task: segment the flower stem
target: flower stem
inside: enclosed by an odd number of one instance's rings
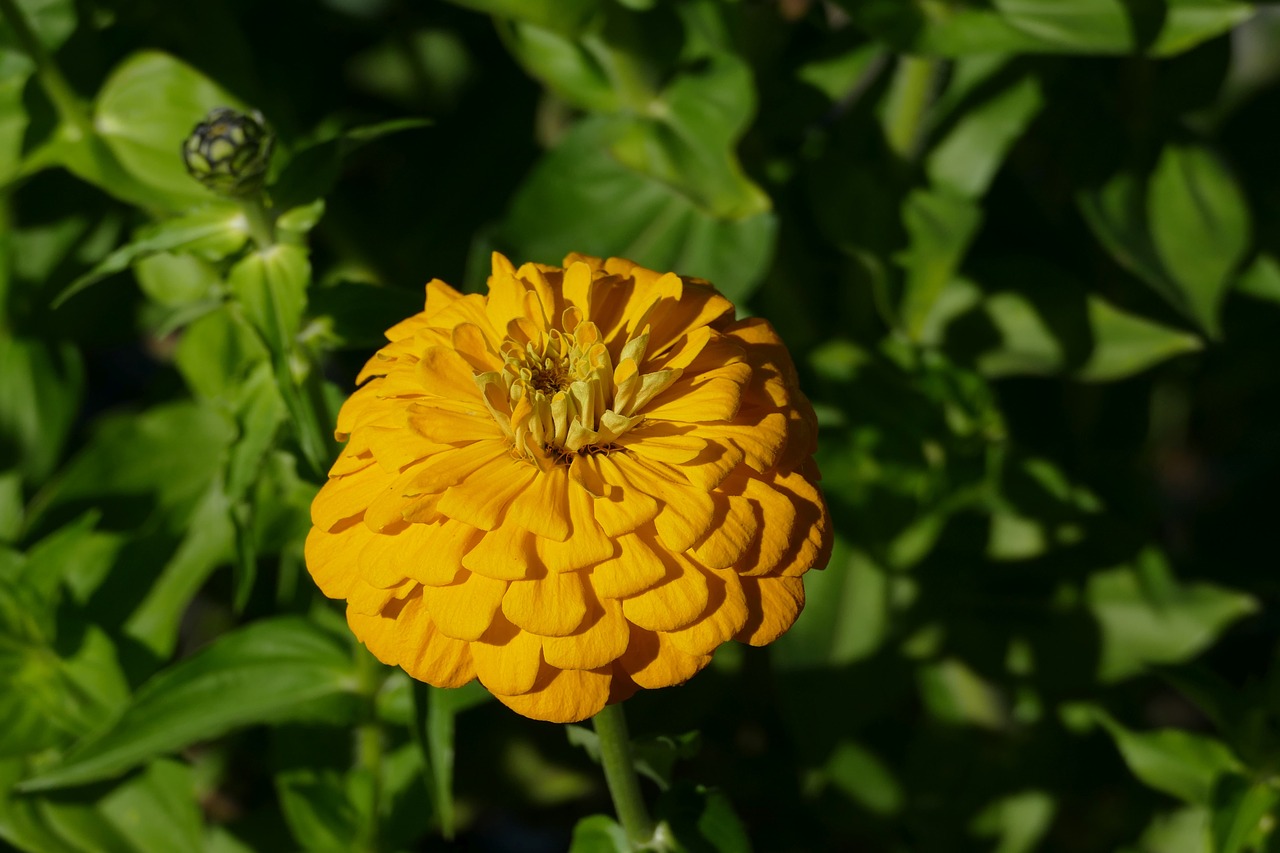
[[[607,784],[619,819],[634,849],[642,849],[653,841],[655,828],[646,808],[634,767],[631,745],[622,703],[605,706],[592,720],[599,739],[601,759]]]
[[[91,136],[94,132],[91,120],[83,103],[75,93],[48,51],[33,30],[14,0],[0,0],[0,16],[7,20],[12,31],[21,48],[35,63],[37,76],[42,88],[53,103],[61,120],[84,137]]]
[[[262,194],[258,192],[241,199],[241,206],[245,216],[250,235],[259,251],[264,251],[275,244],[275,229],[274,222],[267,210]],[[1,3],[8,0],[0,0]]]
[[[357,849],[362,853],[376,853],[380,849],[379,828],[382,793],[381,788],[382,765],[384,756],[384,734],[377,716],[376,698],[382,682],[382,667],[374,657],[360,646],[356,651],[357,657],[357,671],[360,684],[360,691],[366,703],[364,720],[356,728],[356,765],[368,776],[368,820],[361,828]]]

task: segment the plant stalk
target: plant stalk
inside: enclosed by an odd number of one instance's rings
[[[622,703],[605,706],[592,720],[599,739],[601,760],[607,784],[619,819],[634,850],[643,849],[652,842],[656,828],[646,808],[635,769],[630,740]]]
[[[382,794],[381,787],[382,766],[384,755],[384,732],[377,716],[376,697],[381,685],[381,666],[375,658],[362,647],[356,649],[358,675],[360,682],[360,691],[366,703],[364,720],[358,725],[356,732],[356,764],[369,778],[368,821],[361,829],[358,847],[359,853],[378,853],[380,846],[379,826]]]
[[[257,192],[239,200],[246,219],[250,235],[259,251],[264,251],[275,245],[275,227],[273,219],[268,212],[261,192]]]

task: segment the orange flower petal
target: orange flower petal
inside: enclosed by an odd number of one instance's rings
[[[363,530],[363,526],[358,520],[331,533],[320,527],[313,527],[307,536],[304,547],[304,555],[306,566],[316,584],[327,597],[335,599],[345,599],[358,576],[354,568],[360,545],[345,533],[353,524]]]
[[[736,634],[736,639],[754,646],[763,646],[773,641],[790,628],[803,609],[805,596],[801,579],[790,577],[768,577],[764,578],[740,578],[748,612],[748,618],[742,629]]]
[[[627,652],[613,664],[615,670],[622,668],[634,683],[643,688],[654,689],[682,684],[693,676],[711,661],[710,655],[694,656],[687,654],[663,634],[633,628]]]
[[[469,645],[477,676],[487,689],[496,694],[517,695],[533,690],[541,664],[541,641],[535,634],[523,631],[499,614],[481,638]]]
[[[535,574],[540,568],[531,558],[534,554],[534,536],[521,528],[505,523],[492,531],[484,532],[472,547],[460,557],[462,566],[471,571],[494,579],[506,581],[522,580]]]
[[[690,625],[704,613],[709,600],[708,584],[705,573],[685,560],[676,557],[672,562],[675,568],[674,577],[669,577],[661,583],[635,596],[622,599],[623,611],[627,619],[639,627],[654,631],[673,631]]]
[[[723,643],[733,638],[747,623],[749,616],[745,595],[737,575],[731,571],[708,571],[706,574],[709,592],[708,604],[702,616],[688,627],[667,633],[666,637],[676,646],[689,655],[696,657],[708,655]]]
[[[443,633],[455,639],[470,641],[478,640],[489,628],[494,616],[498,611],[508,583],[463,570],[454,583],[444,586],[423,588],[422,598],[435,623]]]
[[[584,579],[578,572],[549,572],[541,578],[511,582],[502,599],[502,611],[510,621],[524,630],[546,637],[563,637],[573,633],[583,624],[587,614],[587,602],[583,587]]]
[[[600,597],[610,599],[618,599],[636,595],[678,575],[674,560],[662,558],[645,538],[634,534],[627,534],[618,538],[618,552],[616,556],[591,568],[589,577],[591,585]]]
[[[497,527],[509,503],[522,491],[530,487],[538,474],[537,470],[527,463],[514,460],[509,456],[473,472],[469,477],[449,487],[437,504],[437,512],[484,530],[492,530]]]
[[[535,541],[535,547],[538,558],[549,570],[562,572],[582,569],[610,559],[617,553],[617,546],[596,521],[594,515],[594,499],[581,487],[571,481],[568,485],[568,504],[570,513],[572,532],[563,542],[539,537]]]
[[[618,602],[606,600],[602,602],[591,599],[588,604],[588,611],[585,620],[573,634],[562,637],[543,637],[543,659],[551,666],[562,669],[595,669],[606,665],[621,656],[626,650],[631,630]]]
[[[608,668],[597,670],[559,670],[545,666],[535,686],[527,692],[515,695],[495,693],[495,697],[509,708],[527,717],[557,723],[570,723],[582,721],[599,713],[609,699],[611,675]]]
[[[395,636],[397,661],[411,677],[444,688],[459,687],[474,679],[475,673],[468,643],[451,638],[441,633],[432,620],[419,594],[407,598],[396,619]]]
[[[394,479],[373,462],[368,466],[354,473],[328,480],[320,490],[311,506],[311,517],[314,525],[330,530],[341,521],[361,514],[364,510]]]

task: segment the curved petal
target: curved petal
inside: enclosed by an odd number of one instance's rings
[[[545,665],[532,690],[515,695],[495,693],[495,697],[505,705],[523,716],[554,723],[570,723],[582,721],[599,713],[609,699],[611,675],[608,667],[597,670],[559,670]]]

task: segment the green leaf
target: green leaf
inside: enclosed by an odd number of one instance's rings
[[[69,344],[51,343],[36,339],[12,336],[0,329],[0,468],[16,468],[30,482],[42,482],[57,464],[79,408],[83,382],[83,369],[79,352]]]
[[[591,19],[600,4],[600,0],[452,0],[455,4],[502,18],[513,18],[546,28],[570,34],[578,31]]]
[[[1171,0],[1167,3],[1135,3],[1124,0],[993,0],[987,3],[973,1],[932,5],[902,3],[897,0],[841,0],[856,22],[905,52],[955,57],[1002,53],[1130,54],[1136,51],[1155,56],[1173,56],[1230,30],[1253,15],[1253,6],[1232,0]]]
[[[609,49],[597,41],[589,44],[556,31],[531,24],[512,24],[500,28],[506,46],[526,70],[567,103],[588,111],[611,113],[623,108],[623,98],[614,87],[600,53]]]
[[[398,119],[324,135],[295,151],[280,171],[278,179],[270,188],[270,195],[274,203],[286,212],[281,216],[299,220],[301,225],[314,216],[318,222],[319,212],[323,211],[322,197],[330,193],[339,178],[343,160],[365,144],[388,135],[430,126],[432,121],[424,119]],[[285,222],[284,231],[297,231],[290,222]]]
[[[1154,245],[1176,288],[1162,294],[1212,335],[1219,335],[1218,312],[1223,296],[1250,241],[1251,220],[1246,201],[1234,179],[1211,152],[1200,146],[1168,145],[1151,178],[1146,208]]]
[[[17,0],[16,5],[26,22],[43,46],[52,51],[57,49],[73,34],[77,24],[77,18],[74,0]],[[20,49],[21,45],[15,35],[9,22],[0,15],[0,48],[9,49]]]
[[[20,172],[22,165],[23,138],[29,124],[28,116],[23,104],[23,91],[34,69],[34,63],[26,56],[16,52],[0,49],[0,187],[4,187]]]
[[[772,205],[767,195],[744,175],[733,148],[755,113],[755,90],[748,65],[731,53],[715,53],[703,58],[696,69],[680,75],[663,91],[657,103],[650,110],[658,119],[620,120],[623,130],[610,148],[619,161],[676,189],[713,217],[741,221],[768,211]]]
[[[683,783],[672,787],[661,796],[656,809],[658,819],[666,824],[675,842],[675,850],[681,853],[750,853],[752,846],[741,821],[734,812],[727,796],[719,790]]]
[[[276,774],[275,783],[282,810],[291,832],[303,850],[336,853],[353,850],[358,840],[362,817],[352,803],[344,774],[332,769],[293,768]]]
[[[609,119],[588,119],[579,123],[541,162],[524,183],[498,233],[498,244],[516,258],[557,264],[569,251],[626,257],[651,268],[706,278],[732,300],[740,301],[749,295],[766,273],[773,248],[777,220],[768,212],[735,222],[710,217],[670,187],[623,166],[608,153],[618,127]]]
[[[916,190],[909,195],[903,205],[902,216],[909,238],[909,246],[897,260],[907,273],[900,311],[903,327],[912,338],[918,340],[923,336],[928,316],[957,271],[982,221],[982,211],[970,200],[961,196],[938,190]]]
[[[1280,304],[1280,261],[1270,254],[1260,254],[1255,260],[1239,277],[1237,284],[1237,291],[1252,297]]]
[[[1101,712],[1098,717],[1112,737],[1131,772],[1146,785],[1195,805],[1209,804],[1218,779],[1225,774],[1238,772],[1241,768],[1238,760],[1224,744],[1212,737],[1178,729],[1162,729],[1140,732],[1131,731]]]
[[[275,355],[291,352],[306,307],[311,271],[306,251],[298,246],[279,244],[267,249],[251,253],[233,267],[228,277],[228,286],[241,305],[248,320],[259,332]]]
[[[100,727],[101,720],[109,716],[127,699],[128,691],[111,642],[102,630],[92,625],[83,629],[76,648],[63,655],[56,650],[51,603],[39,599],[32,588],[0,580],[0,679],[8,688],[0,693],[0,717],[6,721],[0,732],[0,756],[24,755],[51,746],[61,746]]]
[[[1087,362],[1076,371],[1077,378],[1087,381],[1112,381],[1133,375],[1177,355],[1202,349],[1203,344],[1197,336],[1177,330],[1118,309],[1100,298],[1091,295],[1088,300],[1089,323],[1094,339],[1093,349]]]
[[[971,199],[984,195],[1008,152],[1043,106],[1045,99],[1040,83],[1034,76],[1022,76],[986,99],[965,109],[949,132],[932,147],[925,160],[926,170],[932,183],[940,188]]]
[[[239,396],[241,383],[251,367],[270,357],[265,346],[252,328],[232,305],[227,304],[195,320],[184,332],[176,353],[176,364],[192,393],[197,396],[230,403]]]
[[[841,739],[828,760],[823,772],[830,784],[846,795],[853,801],[874,814],[888,816],[900,813],[905,801],[905,793],[901,784],[883,760],[866,748],[849,739]]]
[[[200,652],[162,671],[142,686],[122,715],[104,733],[77,746],[58,764],[21,783],[20,790],[31,791],[69,786],[112,777],[153,757],[253,724],[315,718],[319,702],[356,690],[355,677],[350,656],[341,642],[310,624],[291,616],[260,621],[222,636]]]
[[[72,282],[52,302],[52,307],[58,307],[78,292],[152,255],[176,251],[193,253],[215,260],[231,254],[243,247],[248,237],[248,225],[237,204],[221,203],[208,206],[197,212],[156,223],[140,230],[136,239],[112,252],[92,269]]]
[[[770,647],[771,659],[778,666],[789,669],[825,666],[844,666],[865,658],[874,652],[885,639],[892,614],[891,579],[885,569],[863,551],[851,548],[839,537],[829,565],[825,571],[806,577],[806,616]]]
[[[460,688],[450,689],[436,688],[415,680],[412,684],[415,719],[413,731],[430,772],[429,789],[441,834],[447,839],[452,839],[455,831],[455,808],[453,796],[453,778],[455,758],[455,724],[457,715],[468,708],[493,698],[477,681]]]
[[[995,853],[1030,853],[1035,850],[1049,829],[1054,817],[1055,807],[1054,797],[1044,791],[1030,790],[1003,797],[983,809],[970,824],[975,835],[999,838],[999,843],[995,848]]]
[[[183,141],[212,108],[222,106],[246,111],[246,106],[196,70],[168,54],[156,51],[141,51],[130,56],[116,68],[101,89],[95,102],[94,125],[100,136],[125,171],[165,200],[167,209],[178,210],[212,200],[215,196],[188,175],[180,153]]]
[[[136,261],[135,272],[140,288],[154,302],[168,306],[179,306],[207,299],[213,294],[221,282],[221,277],[214,266],[200,257],[190,254],[175,254],[166,252],[148,256]]]
[[[172,760],[158,760],[153,762],[133,781],[120,786],[102,799],[99,808],[108,821],[138,850],[204,850],[203,832],[204,824],[192,771],[187,765]]]
[[[1242,776],[1230,775],[1220,779],[1213,795],[1212,833],[1215,853],[1242,853],[1265,850],[1266,839],[1274,827],[1274,818],[1280,799],[1280,789],[1270,780],[1252,781]]]
[[[592,815],[578,821],[574,828],[569,853],[631,853],[633,848],[622,827],[613,819],[604,815]]]
[[[1102,645],[1098,676],[1101,680],[1111,682],[1131,677],[1150,665],[1175,663],[1188,660],[1209,646],[1232,623],[1257,609],[1258,605],[1253,596],[1205,583],[1179,583],[1172,575],[1163,556],[1148,548],[1131,565],[1092,574],[1086,587],[1086,602],[1101,627]]]

